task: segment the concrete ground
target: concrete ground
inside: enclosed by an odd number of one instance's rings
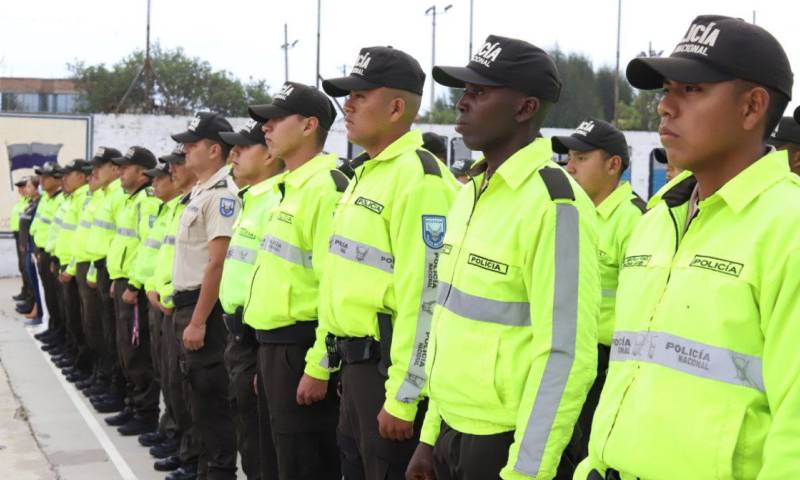
[[[38,479],[82,480],[87,479],[158,479],[166,476],[152,469],[153,459],[134,437],[122,437],[103,421],[104,416],[96,413],[87,399],[58,373],[32,336],[35,331],[23,326],[24,317],[14,312],[14,303],[10,297],[19,292],[20,278],[0,278],[0,478],[17,480]]]

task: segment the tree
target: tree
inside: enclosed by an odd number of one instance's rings
[[[421,121],[425,123],[438,124],[454,124],[456,120],[458,112],[457,113],[456,105],[463,93],[463,89],[449,88],[446,96],[438,96],[434,102],[433,110],[422,117]]]
[[[661,97],[659,90],[644,90],[637,93],[631,103],[627,104],[620,102],[618,119],[619,127],[624,130],[632,130],[653,131],[657,130],[660,122],[660,117],[657,112],[657,108]]]
[[[596,94],[600,100],[602,111],[602,118],[609,122],[613,122],[614,113],[613,109],[614,103],[614,79],[615,73],[613,69],[609,67],[602,67],[595,73],[595,88]],[[620,76],[619,81],[619,101],[624,104],[630,104],[633,98],[633,90],[627,80]]]
[[[196,57],[190,57],[180,48],[165,51],[157,43],[151,50],[151,64],[156,80],[151,86],[153,106],[147,104],[144,75],[136,78],[144,63],[144,53],[140,51],[133,52],[110,67],[103,64],[87,66],[81,61],[68,65],[73,77],[81,86],[83,93],[80,102],[82,111],[104,113],[119,112],[134,112],[151,111],[174,115],[189,114],[198,110],[213,110],[229,116],[247,116],[247,105],[258,103],[269,103],[270,98],[266,81],[250,79],[249,84],[244,84],[226,71],[214,71],[209,63]],[[131,91],[124,103],[119,105],[129,87]]]
[[[547,127],[575,128],[586,116],[602,117],[602,103],[597,94],[597,90],[595,86],[595,74],[591,63],[587,57],[577,54],[566,55],[557,49],[551,53],[557,67],[562,81],[562,88],[560,98],[545,122]]]

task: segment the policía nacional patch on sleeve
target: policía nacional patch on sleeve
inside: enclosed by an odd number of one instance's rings
[[[436,215],[422,215],[422,234],[424,242],[429,248],[436,249],[442,248],[446,231],[446,219],[444,216]]]
[[[235,203],[234,199],[228,198],[221,198],[219,208],[220,214],[224,217],[230,217],[234,215],[235,211]]]

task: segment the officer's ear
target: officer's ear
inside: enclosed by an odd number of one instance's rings
[[[618,155],[614,155],[609,157],[606,161],[606,169],[609,176],[613,176],[620,177],[622,170],[622,158]]]
[[[407,107],[405,99],[401,97],[396,97],[391,100],[389,105],[390,121],[393,123],[400,121],[405,115]]]
[[[750,131],[759,129],[761,124],[769,122],[768,116],[771,101],[770,94],[763,86],[757,85],[750,82],[739,81],[738,88],[741,93],[742,101],[740,105],[742,128],[746,131]]]
[[[535,97],[525,96],[519,99],[515,116],[516,123],[528,123],[535,117],[541,106],[539,99]]]
[[[319,126],[319,121],[317,117],[306,117],[304,122],[303,129],[303,136],[306,137],[314,135],[316,131]]]

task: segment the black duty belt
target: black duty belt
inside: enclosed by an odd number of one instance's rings
[[[270,330],[255,330],[255,336],[259,344],[269,345],[282,344],[287,344],[311,347],[315,341],[316,328],[319,323],[315,320],[309,320],[307,321],[298,321],[295,324]]]
[[[619,472],[610,468],[606,470],[605,476],[601,475],[597,470],[593,470],[588,474],[587,480],[621,480]]]
[[[383,376],[388,377],[388,369],[391,364],[390,352],[392,337],[392,318],[390,314],[378,313],[377,318],[381,341],[377,341],[372,337],[339,337],[328,333],[326,339],[326,346],[329,367],[336,368],[342,365],[364,363],[368,362],[377,363],[379,371]]]
[[[190,306],[196,305],[199,299],[200,289],[191,290],[175,292],[173,296],[173,303],[176,309],[182,308]]]
[[[243,308],[239,306],[233,314],[223,313],[223,321],[226,328],[236,342],[245,345],[256,345],[255,332],[252,327],[243,323]]]

